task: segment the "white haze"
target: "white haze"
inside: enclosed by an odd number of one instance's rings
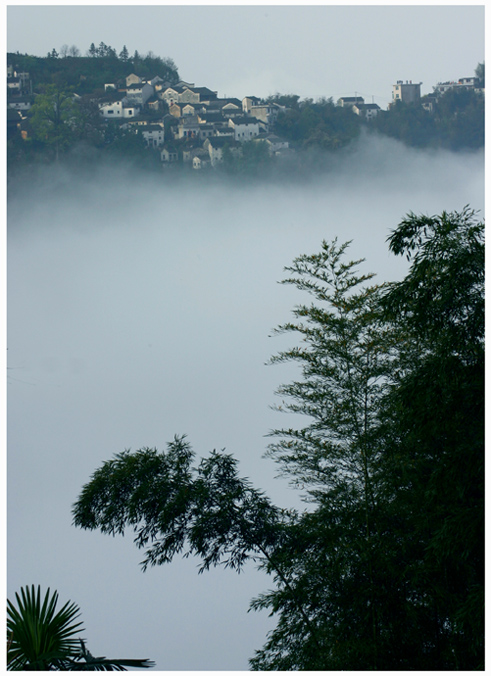
[[[271,410],[275,388],[294,373],[290,367],[264,366],[270,356],[286,344],[283,338],[269,338],[272,328],[291,317],[291,307],[306,299],[295,289],[278,284],[286,267],[297,254],[318,252],[322,239],[354,240],[349,254],[368,259],[363,270],[376,272],[379,281],[403,277],[406,262],[387,253],[386,237],[408,211],[431,214],[470,207],[484,209],[483,153],[458,154],[412,151],[393,141],[371,139],[337,159],[337,170],[309,182],[242,187],[229,184],[208,186],[193,181],[175,185],[164,178],[121,169],[95,169],[91,180],[50,168],[9,200],[8,229],[8,596],[27,583],[57,589],[63,602],[70,599],[80,605],[90,651],[101,656],[152,658],[158,670],[243,670],[275,621],[262,613],[247,613],[250,598],[269,587],[272,582],[250,566],[243,575],[220,569],[197,576],[197,560],[178,560],[142,574],[138,564],[143,557],[129,538],[112,538],[72,527],[71,506],[94,470],[119,451],[147,446],[163,449],[175,434],[186,433],[198,456],[223,447],[240,459],[240,471],[282,505],[300,505],[298,495],[275,477],[275,464],[263,458],[269,430],[287,420]]]

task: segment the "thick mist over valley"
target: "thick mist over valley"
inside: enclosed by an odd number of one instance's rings
[[[264,613],[247,613],[250,598],[269,588],[271,580],[250,565],[243,576],[220,568],[197,576],[197,561],[180,559],[142,574],[138,562],[143,558],[130,537],[114,539],[72,527],[71,508],[81,489],[100,464],[125,448],[163,447],[177,434],[186,434],[198,457],[224,448],[240,460],[240,471],[281,506],[301,506],[300,496],[279,478],[273,461],[264,459],[269,430],[285,422],[273,409],[276,388],[296,373],[291,366],[266,366],[270,357],[292,341],[292,336],[271,337],[272,328],[290,319],[294,304],[311,301],[294,289],[280,284],[284,268],[299,254],[317,252],[323,239],[353,240],[349,256],[367,260],[359,270],[376,273],[379,282],[403,278],[408,262],[389,254],[385,240],[407,212],[431,214],[470,207],[484,212],[484,153],[418,152],[389,139],[370,136],[334,155],[328,171],[298,179],[248,181],[191,176],[182,180],[121,165],[52,166],[16,176],[9,187],[8,208],[8,597],[25,584],[56,588],[62,601],[71,599],[80,605],[90,651],[98,655],[151,658],[159,670],[244,670],[275,621]]]

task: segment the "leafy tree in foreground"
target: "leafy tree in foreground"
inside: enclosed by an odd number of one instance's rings
[[[124,671],[126,666],[148,668],[154,664],[147,659],[119,659],[111,660],[104,657],[93,657],[86,648],[84,640],[77,636],[83,631],[82,622],[76,621],[80,614],[78,606],[70,601],[57,611],[58,594],[56,590],[51,596],[49,588],[42,599],[40,587],[36,591],[33,584],[31,588],[21,588],[20,596],[16,593],[17,608],[9,599],[7,603],[7,670],[18,670],[42,671],[51,670],[69,670]]]
[[[297,259],[290,282],[316,296],[316,305],[297,307],[295,314],[306,321],[281,328],[301,333],[304,345],[274,359],[301,362],[304,379],[279,390],[292,401],[287,408],[309,416],[312,424],[300,430],[275,430],[278,441],[269,450],[295,480],[307,488],[318,507],[302,517],[296,544],[284,549],[284,560],[290,562],[291,588],[299,595],[326,643],[318,652],[303,632],[280,587],[252,602],[255,608],[269,607],[280,615],[278,625],[251,663],[255,669],[483,669],[484,505],[483,467],[484,391],[484,227],[469,209],[432,217],[409,215],[388,239],[392,253],[407,255],[412,264],[404,281],[381,288],[367,325],[378,338],[363,341],[361,313],[348,318],[350,345],[335,329],[340,325],[333,309],[347,310],[349,303],[325,295],[324,285],[330,279],[328,261],[321,255]],[[348,392],[355,394],[356,407],[342,406]],[[379,361],[378,380],[365,377]],[[346,466],[358,449],[361,465]],[[319,305],[328,299],[331,312],[322,311]],[[358,439],[355,431],[372,421]],[[368,525],[363,538],[363,515]]]
[[[278,390],[284,400],[278,409],[308,417],[307,425],[276,429],[268,452],[305,495],[310,507],[304,511],[280,510],[238,474],[236,461],[229,455],[214,452],[194,466],[194,455],[185,439],[177,437],[162,454],[153,448],[121,453],[97,470],[74,506],[74,521],[77,526],[114,534],[134,528],[136,545],[146,551],[143,567],[169,562],[176,553],[201,557],[201,571],[221,563],[240,571],[247,560],[253,560],[273,577],[274,588],[251,602],[254,609],[267,608],[279,621],[251,662],[253,670],[438,670],[483,668],[483,280],[484,261],[483,225],[467,207],[463,212],[431,217],[408,215],[388,239],[391,252],[410,258],[410,270],[401,283],[371,285],[372,276],[356,272],[362,261],[345,261],[347,245],[323,243],[321,253],[295,259],[285,282],[312,296],[315,302],[294,308],[295,321],[279,327],[278,332],[300,334],[301,344],[272,358],[273,363],[298,362],[302,377]]]
[[[405,375],[390,396],[387,421],[393,440],[392,452],[384,468],[388,488],[393,480],[391,500],[393,510],[405,520],[405,529],[416,545],[408,551],[407,575],[420,599],[419,608],[426,607],[428,631],[426,635],[436,659],[450,669],[484,669],[484,255],[484,225],[468,207],[461,213],[443,213],[439,216],[419,217],[411,213],[389,238],[390,250],[399,255],[406,254],[412,262],[410,272],[403,281],[392,285],[384,303],[392,320],[399,323],[409,346],[405,355],[412,361]]]

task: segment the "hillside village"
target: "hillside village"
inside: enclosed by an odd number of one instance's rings
[[[197,170],[214,167],[223,162],[224,154],[241,157],[245,142],[262,142],[270,157],[281,158],[290,156],[296,152],[289,140],[278,133],[277,119],[288,111],[288,107],[270,97],[267,101],[251,94],[240,99],[219,97],[217,91],[185,81],[172,82],[157,75],[150,79],[130,71],[125,78],[104,84],[104,88],[89,95],[91,105],[96,106],[103,126],[116,125],[121,132],[139,134],[147,148],[159,153],[162,167],[183,163]],[[27,141],[32,134],[30,112],[40,94],[34,91],[29,72],[20,72],[10,63],[7,68],[7,124]],[[477,77],[466,77],[450,82],[437,83],[432,94],[421,97],[421,83],[397,81],[392,87],[392,99],[388,109],[400,102],[420,106],[431,114],[440,97],[450,90],[470,90],[484,96],[484,86]],[[335,105],[350,111],[365,122],[373,121],[382,111],[376,103],[366,103],[362,96],[340,98]],[[74,92],[70,95],[75,102],[83,100],[81,95]]]

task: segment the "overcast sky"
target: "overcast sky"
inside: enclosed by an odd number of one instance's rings
[[[475,67],[484,60],[484,6],[448,5],[354,5],[254,5],[250,6],[228,5],[102,5],[19,5],[14,4],[8,8],[7,51],[44,56],[54,48],[58,51],[63,44],[76,45],[84,55],[92,42],[97,46],[101,41],[119,51],[126,45],[131,54],[153,52],[158,56],[173,58],[182,79],[216,90],[221,97],[267,96],[279,92],[315,98],[361,95],[385,108],[391,98],[392,86],[398,80],[422,82],[422,93],[431,92],[435,83],[473,75]]]

